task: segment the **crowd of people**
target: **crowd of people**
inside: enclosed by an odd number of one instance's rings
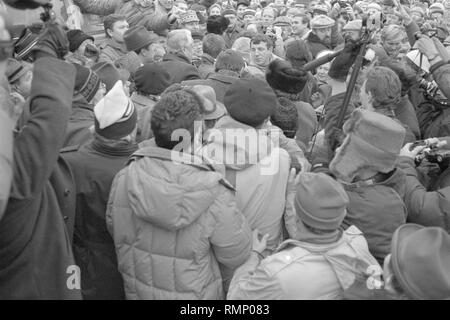
[[[0,299],[240,299],[259,300],[290,299],[450,299],[450,1],[418,0],[217,0],[73,0],[75,12],[82,13],[85,22],[96,15],[102,22],[102,35],[87,29],[72,29],[60,16],[27,26],[8,21],[7,6],[1,6],[0,26]],[[22,9],[29,0],[8,1]]]

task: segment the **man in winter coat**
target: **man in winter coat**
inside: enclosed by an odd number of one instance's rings
[[[62,209],[56,195],[56,191],[50,183],[49,178],[57,162],[59,151],[63,143],[65,127],[70,114],[75,70],[73,66],[57,59],[63,59],[64,51],[68,52],[68,42],[63,30],[56,25],[49,25],[53,30],[43,35],[34,50],[35,65],[30,100],[30,119],[14,139],[14,173],[10,196],[6,210],[0,224],[0,299],[80,299],[79,280],[80,274],[73,258],[69,237],[64,221]]]
[[[72,111],[68,122],[63,147],[71,146],[83,143],[92,138],[94,122],[94,117],[93,108],[98,101],[100,101],[106,92],[106,88],[104,84],[102,84],[97,74],[92,70],[78,64],[74,64],[76,71]]]
[[[190,31],[184,29],[182,30],[174,30],[170,32],[167,37],[167,53],[163,58],[161,65],[171,76],[171,83],[181,83],[182,81],[194,79],[201,79],[197,69],[192,65],[193,51],[193,45],[194,41]]]
[[[336,149],[336,153],[330,164],[330,170],[342,183],[349,197],[350,201],[343,224],[344,228],[354,225],[363,232],[367,239],[371,253],[381,264],[386,255],[390,253],[390,245],[393,233],[397,227],[406,222],[407,210],[403,200],[405,193],[405,174],[395,166],[404,140],[405,130],[401,124],[381,114],[371,111],[356,109],[345,123],[343,129],[345,138],[341,146]]]
[[[252,229],[259,229],[262,233],[269,233],[267,254],[274,250],[282,240],[282,215],[284,211],[286,186],[290,162],[288,153],[284,150],[279,148],[279,142],[270,135],[270,131],[263,127],[265,123],[274,112],[277,104],[277,99],[273,91],[264,81],[257,79],[239,79],[229,86],[224,98],[224,103],[230,116],[220,118],[201,153],[206,157],[226,167],[226,178],[235,187],[238,206],[248,221]]]
[[[81,271],[81,286],[84,299],[125,299],[122,278],[117,268],[117,259],[113,241],[106,227],[106,208],[112,182],[117,172],[122,169],[131,154],[137,150],[137,145],[134,141],[137,117],[137,111],[134,105],[124,93],[122,84],[119,80],[111,90],[94,108],[95,120],[95,132],[93,141],[82,146],[70,147],[62,151],[62,156],[68,163],[74,175],[77,195],[74,240],[73,247],[75,260]]]
[[[115,14],[106,16],[103,23],[107,41],[100,46],[101,52],[99,58],[99,62],[107,62],[112,64],[116,67],[128,70],[130,73],[137,69],[141,64],[141,62],[135,51],[128,51],[124,40],[124,33],[129,29],[129,25],[124,16]]]
[[[223,179],[223,168],[208,165],[200,157],[193,155],[192,137],[200,136],[201,123],[194,130],[194,122],[201,119],[204,108],[201,103],[202,99],[195,91],[175,86],[167,89],[153,109],[151,124],[155,139],[150,140],[143,148],[134,153],[128,165],[116,175],[112,187],[107,209],[107,223],[115,243],[118,260],[119,270],[122,274],[127,299],[224,299],[224,293],[219,266],[223,265],[232,270],[241,265],[249,257],[251,246],[251,233],[248,224],[237,206],[233,193],[234,188]],[[185,135],[182,139],[173,141],[172,135],[175,131]]]
[[[425,146],[419,146],[410,151],[411,143],[404,145],[400,153],[399,165],[406,174],[406,180],[405,203],[408,209],[408,222],[415,223],[425,226],[436,226],[441,227],[450,233],[450,186],[445,187],[435,191],[427,191],[420,181],[414,160],[419,153],[422,152]],[[445,141],[441,142],[436,137],[428,139],[430,145],[442,145],[446,143]]]
[[[214,66],[215,72],[208,75],[207,79],[191,80],[181,82],[184,85],[207,85],[212,87],[215,92],[217,100],[223,103],[225,94],[231,84],[238,80],[245,65],[245,62],[240,54],[233,50],[228,49],[218,55]]]
[[[266,78],[267,81],[274,91],[278,98],[283,97],[288,99],[295,103],[297,108],[299,123],[296,138],[305,148],[308,148],[310,142],[317,128],[317,119],[316,112],[310,104],[300,100],[301,93],[307,82],[307,75],[304,71],[292,68],[287,62],[280,60],[275,60],[270,63],[267,69]]]
[[[134,76],[136,91],[133,93],[131,98],[137,110],[138,117],[138,121],[136,139],[138,143],[153,137],[153,134],[151,130],[151,113],[155,104],[159,101],[160,97],[164,90],[170,86],[171,82],[170,74],[158,63],[148,63],[139,68],[136,72]]]
[[[349,201],[347,194],[341,185],[326,174],[320,173],[301,173],[296,181],[292,181],[288,193],[288,199],[290,203],[287,207],[285,218],[286,228],[289,234],[289,240],[284,241],[277,249],[274,254],[262,260],[261,252],[266,247],[267,235],[260,240],[254,234],[253,249],[248,261],[237,269],[233,278],[227,299],[264,300],[334,299],[344,299],[345,291],[349,291],[363,279],[367,278],[366,274],[372,269],[377,269],[381,275],[381,268],[375,259],[369,252],[367,243],[362,232],[353,226],[344,231],[339,228],[346,214],[346,207]]]
[[[335,20],[327,16],[323,15],[318,15],[313,18],[310,23],[311,27],[311,31],[306,38],[306,42],[313,57],[315,59],[320,52],[326,50],[332,50],[337,47],[337,45],[343,42],[342,36],[335,36],[336,24]]]

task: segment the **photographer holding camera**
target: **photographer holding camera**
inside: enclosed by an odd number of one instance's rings
[[[62,192],[50,182],[50,177],[56,166],[60,149],[62,145],[72,102],[75,70],[73,66],[63,61],[69,45],[65,32],[52,19],[51,11],[46,7],[46,25],[33,52],[35,62],[30,97],[30,115],[24,126],[14,137],[13,153],[14,157],[13,178],[6,209],[0,223],[0,299],[81,299],[79,281],[69,279],[73,273],[75,263],[60,201],[57,195]],[[27,1],[21,2],[22,8],[26,8]],[[81,276],[75,273],[75,278]],[[1,129],[6,129],[2,124]]]
[[[436,226],[444,228],[448,232],[450,232],[450,186],[443,187],[435,191],[427,191],[426,187],[420,182],[415,160],[418,155],[424,152],[424,149],[429,148],[433,150],[438,150],[444,147],[448,142],[437,138],[430,138],[421,143],[415,144],[409,143],[404,146],[400,152],[399,163],[400,168],[406,173],[406,191],[404,199],[408,210],[408,222],[415,223],[425,226]]]

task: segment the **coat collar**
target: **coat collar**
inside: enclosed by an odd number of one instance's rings
[[[118,141],[116,146],[110,145],[104,141],[99,137],[96,136],[92,142],[91,141],[90,147],[94,150],[100,153],[112,156],[129,156],[139,148],[136,142]]]
[[[112,48],[125,54],[129,52],[128,51],[126,48],[125,43],[119,43],[113,39],[111,38],[109,38],[106,42],[104,47],[109,46]]]
[[[231,71],[229,71],[229,73],[225,72],[226,73],[220,72],[223,71],[228,71],[226,70],[222,70],[218,72],[214,73],[213,73],[208,76],[208,79],[210,79],[225,83],[230,84],[237,80],[239,78],[238,77],[237,73],[235,73]]]
[[[163,61],[178,61],[186,63],[191,64],[191,62],[187,56],[180,52],[175,53],[177,54],[169,53],[165,54],[163,58]]]
[[[213,65],[214,64],[216,59],[215,59],[210,55],[206,53],[203,53],[202,56],[202,63],[209,64]]]

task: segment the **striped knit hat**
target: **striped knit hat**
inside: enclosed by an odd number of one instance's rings
[[[89,103],[93,98],[99,89],[100,83],[100,79],[96,73],[90,69],[85,67],[78,64],[72,64],[75,66],[76,72],[75,80],[74,95],[81,94]]]

